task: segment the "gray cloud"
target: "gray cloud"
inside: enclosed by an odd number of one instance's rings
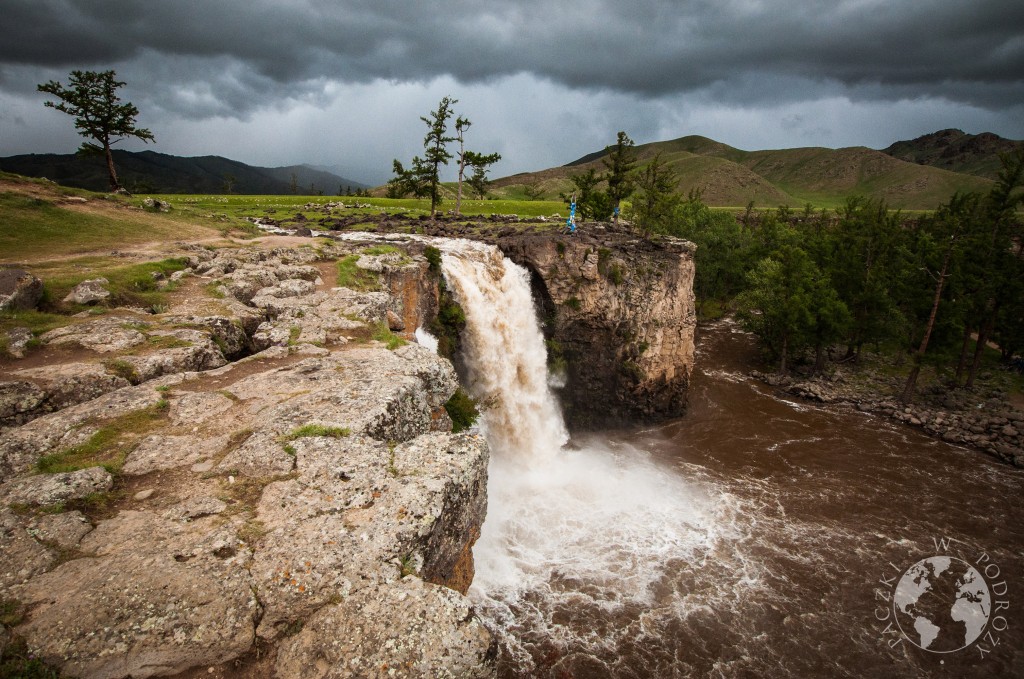
[[[1017,104],[1024,86],[1024,3],[1014,0],[880,2],[876,0],[693,0],[582,1],[352,0],[342,3],[325,0],[215,0],[154,3],[124,0],[7,0],[0,32],[0,62],[66,69],[88,63],[144,64],[148,69],[164,59],[163,81],[170,86],[162,105],[172,110],[178,90],[196,91],[195,80],[205,80],[212,101],[196,106],[195,116],[245,113],[266,98],[315,93],[325,79],[361,83],[375,80],[424,81],[446,74],[464,83],[476,83],[524,72],[573,88],[618,91],[648,98],[707,88],[742,88],[734,96],[773,101],[800,96],[783,85],[799,81],[805,90],[821,83],[845,89],[854,97],[879,92],[885,98],[936,96],[993,109]],[[746,88],[755,79],[765,86]]]
[[[36,83],[65,78],[69,70],[112,68],[128,83],[123,95],[141,108],[139,123],[154,130],[163,152],[185,154],[219,154],[262,165],[308,162],[347,167],[355,179],[384,180],[392,157],[407,158],[422,150],[419,118],[448,93],[462,100],[458,111],[474,120],[474,148],[504,154],[496,173],[507,174],[563,163],[610,143],[621,128],[641,143],[697,132],[746,149],[808,145],[884,145],[948,126],[1024,138],[1024,2],[999,0],[685,0],[275,0],[5,0],[0,37],[0,154],[71,150],[79,141],[66,118],[43,111]]]

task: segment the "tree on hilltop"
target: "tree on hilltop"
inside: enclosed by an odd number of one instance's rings
[[[632,205],[632,220],[644,236],[648,237],[654,233],[670,233],[680,202],[680,196],[676,193],[678,178],[675,172],[662,161],[660,152],[654,157],[650,163],[637,173],[634,182],[637,196]]]
[[[455,215],[461,214],[461,204],[464,180],[481,199],[485,197],[486,191],[490,182],[487,178],[487,172],[489,167],[501,159],[501,155],[497,153],[483,154],[465,150],[464,137],[465,131],[473,124],[467,119],[460,116],[456,119],[456,139],[459,143],[459,154],[458,189]],[[465,175],[468,169],[474,169],[472,176],[467,179]]]
[[[602,161],[607,171],[605,177],[608,185],[607,192],[608,200],[614,212],[614,221],[617,225],[621,202],[632,194],[635,186],[635,171],[637,160],[634,144],[625,131],[618,131],[615,147],[606,147],[607,155]]]
[[[56,109],[75,117],[75,126],[81,136],[94,141],[81,144],[80,153],[103,154],[106,162],[112,192],[124,191],[118,180],[110,146],[127,137],[135,137],[146,142],[156,140],[150,130],[136,127],[137,108],[129,102],[121,102],[115,91],[127,83],[115,80],[116,72],[112,70],[100,72],[75,70],[70,73],[68,88],[58,81],[51,81],[37,86],[38,91],[53,95],[58,101],[45,101],[44,106]]]

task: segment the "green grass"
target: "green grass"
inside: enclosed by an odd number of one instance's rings
[[[58,473],[75,471],[95,466],[101,466],[113,475],[119,473],[125,459],[142,436],[159,426],[166,418],[167,403],[165,399],[153,406],[106,421],[87,441],[79,445],[42,457],[36,465],[37,471],[44,473]]]
[[[350,436],[351,430],[346,427],[338,427],[315,424],[307,424],[294,429],[287,434],[280,437],[280,441],[292,441],[300,438],[311,437],[325,437],[340,438]]]
[[[217,234],[200,223],[183,224],[182,220],[160,215],[152,215],[127,209],[99,194],[79,193],[90,196],[90,205],[99,209],[86,211],[79,205],[60,205],[59,189],[54,189],[52,198],[40,198],[9,190],[0,192],[0,261],[16,262],[41,259],[100,250],[106,250],[155,241],[170,241],[199,237],[207,237]]]
[[[68,324],[71,320],[66,315],[32,310],[24,311],[0,312],[0,334],[17,327],[27,327],[33,334],[37,336],[51,330]]]
[[[377,291],[380,286],[377,275],[373,272],[362,269],[357,266],[360,255],[352,254],[338,260],[338,286],[360,291]]]
[[[110,282],[103,287],[112,293],[110,297],[103,301],[104,306],[131,306],[149,308],[167,304],[167,293],[173,289],[173,283],[161,290],[153,274],[167,276],[186,267],[184,258],[170,258],[159,261],[112,267],[100,266],[85,272],[58,275],[44,278],[45,294],[43,306],[51,310],[77,311],[78,309],[65,305],[62,301],[67,294],[82,281],[102,277]]]
[[[376,325],[371,339],[384,343],[388,350],[393,350],[408,343],[405,340],[393,333],[385,321],[381,321]]]
[[[301,214],[308,220],[318,219],[326,215],[322,209],[306,209],[307,205],[319,207],[331,202],[341,202],[347,205],[362,204],[371,207],[335,209],[332,214],[337,216],[376,215],[383,212],[394,213],[429,214],[430,203],[429,199],[372,197],[261,195],[191,195],[167,194],[151,196],[171,203],[179,213],[205,219],[238,220],[247,217],[270,216],[278,220],[294,218],[295,214]],[[565,212],[565,204],[559,200],[536,201],[504,198],[483,200],[463,198],[461,211],[463,215],[517,214],[523,217],[536,217]],[[441,185],[448,195],[438,209],[443,213],[455,208],[455,185],[450,183]],[[137,196],[135,200],[140,204],[146,196]]]
[[[395,246],[386,244],[382,244],[364,248],[361,252],[364,254],[374,256],[378,256],[397,253],[402,253],[402,250]]]
[[[141,380],[133,364],[122,359],[110,359],[103,362],[108,373],[122,378],[133,384],[139,384]]]

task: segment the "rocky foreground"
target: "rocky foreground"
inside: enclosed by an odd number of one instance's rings
[[[289,249],[240,248],[211,251],[187,245],[188,269],[174,275],[172,303],[158,315],[132,308],[89,314],[35,339],[42,346],[8,367],[0,383],[0,594],[8,627],[0,627],[0,649],[14,645],[67,675],[88,678],[170,675],[284,677],[491,676],[495,644],[463,595],[473,576],[471,547],[484,517],[488,449],[475,432],[455,434],[444,406],[459,386],[452,364],[408,339],[431,304],[426,260],[415,250],[359,257],[358,266],[379,280],[381,291],[362,292],[336,285],[336,258],[360,251],[360,245],[317,244]]]

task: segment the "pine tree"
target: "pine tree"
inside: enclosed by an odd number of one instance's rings
[[[464,180],[482,200],[485,196],[487,187],[491,183],[487,178],[488,167],[502,159],[499,153],[485,154],[476,153],[465,149],[464,139],[465,131],[473,124],[469,120],[459,116],[456,120],[456,139],[459,143],[459,149],[458,156],[459,162],[457,199],[455,213],[457,215],[461,214],[461,206]],[[474,170],[472,176],[467,179],[465,172],[470,169]]]
[[[135,127],[138,108],[129,102],[122,103],[115,91],[126,84],[115,79],[116,73],[112,70],[100,72],[74,70],[70,74],[68,87],[57,81],[51,81],[37,86],[37,90],[55,96],[59,101],[45,101],[44,106],[56,109],[75,117],[75,126],[81,136],[94,141],[82,143],[80,153],[103,154],[106,162],[112,192],[124,191],[118,179],[113,159],[111,145],[127,137],[135,137],[145,142],[156,140],[149,129]]]
[[[431,200],[431,216],[435,215],[437,207],[441,201],[439,190],[440,179],[439,175],[441,165],[447,165],[454,155],[446,149],[449,142],[455,141],[454,137],[447,136],[448,120],[453,114],[452,108],[458,101],[446,96],[442,98],[436,111],[431,111],[429,117],[421,117],[422,121],[428,126],[428,132],[424,139],[424,159],[418,164],[414,161],[414,167],[429,185],[429,196]]]
[[[608,201],[614,212],[614,222],[618,224],[618,216],[622,201],[629,197],[634,189],[634,173],[637,161],[634,143],[624,131],[618,131],[616,145],[612,147],[606,147],[607,155],[602,161],[607,171],[605,178],[608,184],[607,193]]]

